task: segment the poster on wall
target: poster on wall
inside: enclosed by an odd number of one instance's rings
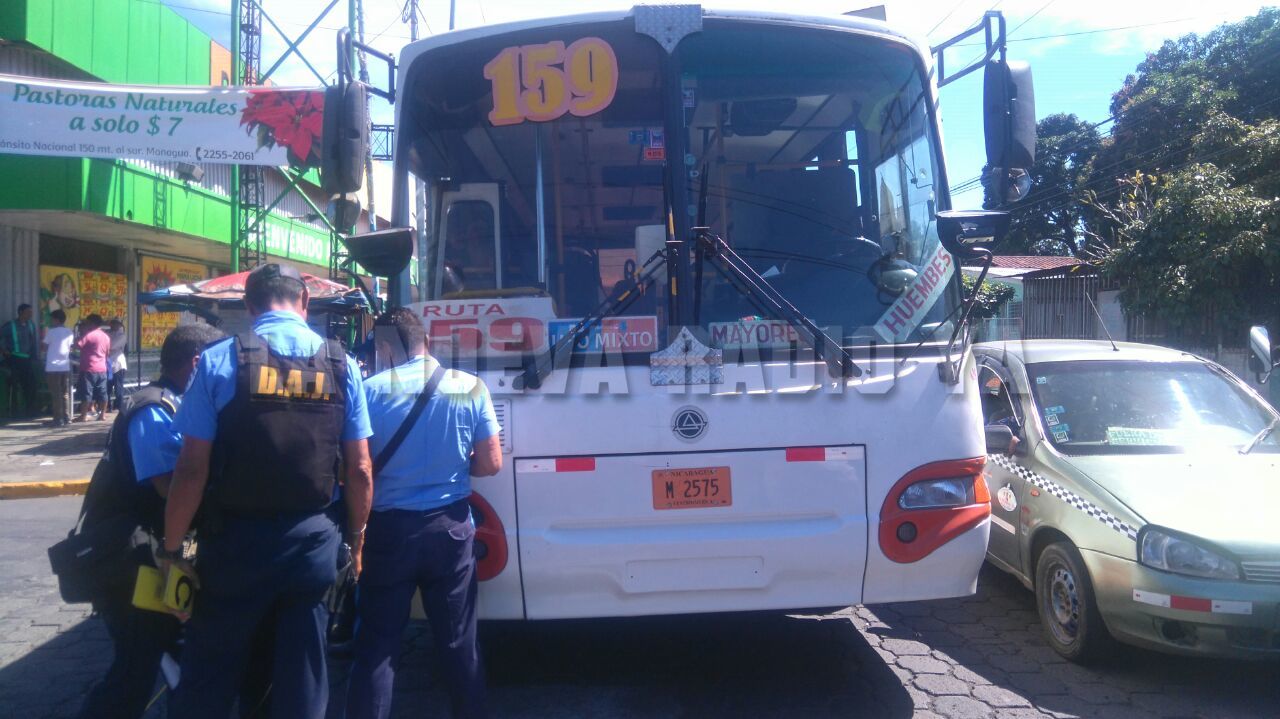
[[[81,319],[91,314],[99,314],[105,321],[116,317],[126,318],[128,309],[128,282],[125,275],[49,265],[40,265],[40,295],[41,325],[47,327],[51,325],[50,314],[55,310],[61,309],[67,314],[67,326],[72,327]]]
[[[0,153],[119,159],[128,158],[196,163],[245,164],[313,168],[319,165],[324,97],[324,88],[129,86],[0,75]]]
[[[176,285],[196,282],[204,279],[209,275],[204,265],[161,258],[143,256],[141,263],[141,282],[140,291],[150,292]],[[191,319],[187,313],[175,312],[157,312],[153,306],[143,306],[141,310],[140,318],[141,328],[141,349],[146,350],[155,350],[161,347],[164,339],[173,328]]]

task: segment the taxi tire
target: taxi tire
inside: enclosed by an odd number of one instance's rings
[[[1036,565],[1035,589],[1037,610],[1046,640],[1057,653],[1069,661],[1080,664],[1089,664],[1108,654],[1114,647],[1115,642],[1102,620],[1087,568],[1077,548],[1071,542],[1063,541],[1048,545],[1041,553]],[[1054,626],[1058,621],[1053,615],[1054,598],[1051,594],[1056,582],[1059,590],[1068,589],[1074,602],[1075,638],[1066,642],[1055,633]],[[1069,580],[1064,588],[1064,578]]]

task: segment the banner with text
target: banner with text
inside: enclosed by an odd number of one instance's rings
[[[186,87],[130,86],[42,79],[0,74],[0,153],[276,166],[319,167],[324,90],[265,87]]]

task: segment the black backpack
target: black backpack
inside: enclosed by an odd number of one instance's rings
[[[76,525],[64,540],[48,549],[52,572],[57,576],[62,597],[67,603],[80,603],[98,600],[113,590],[121,590],[133,585],[138,565],[150,555],[151,534],[161,530],[156,524],[163,511],[163,502],[156,493],[140,488],[137,482],[128,441],[128,425],[140,410],[153,406],[161,406],[171,414],[175,413],[180,400],[171,391],[154,383],[130,396],[109,430],[106,448],[90,480]]]

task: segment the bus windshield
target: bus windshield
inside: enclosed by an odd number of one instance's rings
[[[933,308],[937,323],[945,313],[949,277],[930,282],[928,289],[895,309],[910,287],[892,286],[893,269],[922,274],[931,263],[950,268],[949,258],[942,259],[933,218],[937,188],[935,156],[924,83],[910,51],[849,35],[746,25],[689,36],[679,50],[692,173],[688,208],[802,312],[834,337],[873,337],[881,343],[913,339]],[[722,276],[703,273],[699,320],[718,344],[766,344],[766,340],[789,339]]]
[[[847,341],[914,342],[947,317],[960,298],[950,256],[940,249],[933,221],[939,174],[927,90],[916,55],[905,47],[850,33],[709,21],[703,31],[684,38],[670,59],[654,39],[636,33],[632,22],[558,25],[472,40],[426,52],[413,63],[406,80],[398,141],[406,167],[427,185],[427,252],[420,269],[420,299],[437,301],[526,297],[547,299],[556,319],[589,316],[612,291],[637,276],[671,236],[704,222],[797,308],[833,336]],[[711,267],[703,267],[688,318],[702,326],[712,345],[796,343],[794,330],[766,315]],[[664,338],[670,319],[666,283],[660,281],[622,313]]]

